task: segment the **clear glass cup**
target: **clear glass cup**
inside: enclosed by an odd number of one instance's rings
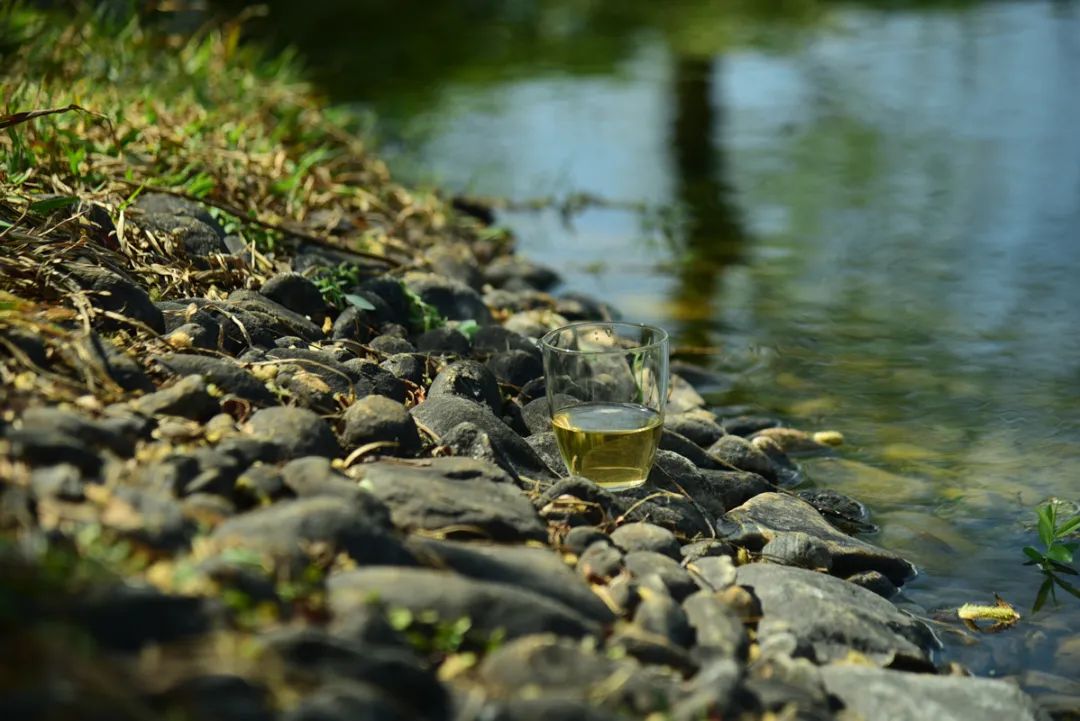
[[[627,489],[643,484],[652,466],[661,434],[668,389],[669,344],[667,332],[658,327],[624,322],[579,322],[550,331],[540,341],[543,354],[547,397],[550,406],[553,427],[563,459],[572,474],[583,476],[608,489]]]

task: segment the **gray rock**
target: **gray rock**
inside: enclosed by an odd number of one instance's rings
[[[412,303],[400,280],[395,277],[385,275],[362,282],[359,289],[367,298],[369,293],[379,298],[389,310],[390,316],[387,321],[405,325],[409,324],[412,307]]]
[[[71,262],[62,267],[82,290],[88,291],[88,299],[91,305],[99,309],[113,312],[144,324],[160,334],[166,330],[162,312],[152,302],[148,293],[132,280],[106,268],[81,262]],[[116,323],[110,320],[105,325],[115,327]]]
[[[270,695],[266,687],[259,683],[231,674],[207,673],[183,678],[162,692],[154,695],[154,700],[162,716],[176,715],[182,718],[201,719],[208,721],[274,721],[276,716],[271,708]]]
[[[738,567],[737,583],[750,588],[761,604],[763,616],[758,628],[758,640],[765,644],[771,635],[791,633],[796,637],[798,653],[823,663],[846,658],[851,651],[856,651],[882,665],[896,661],[929,666],[931,652],[940,645],[930,630],[920,622],[901,612],[891,603],[868,591],[831,576],[803,569],[760,563]]]
[[[711,658],[725,658],[745,660],[750,646],[750,641],[742,620],[736,613],[721,601],[714,593],[702,590],[695,593],[685,599],[682,607],[695,634],[695,644],[701,656]]]
[[[265,385],[244,369],[231,360],[181,353],[174,353],[154,358],[156,362],[168,371],[178,376],[201,375],[209,382],[217,386],[222,390],[250,401],[258,405],[273,405],[277,401]]]
[[[30,487],[36,499],[54,497],[66,501],[78,502],[84,499],[82,475],[78,467],[67,463],[58,464],[34,469],[30,476]]]
[[[78,439],[86,445],[109,450],[121,457],[129,457],[134,454],[136,441],[148,437],[150,428],[145,421],[129,414],[125,414],[91,419],[77,412],[54,407],[37,407],[27,409],[20,418],[20,428],[29,433],[59,433]]]
[[[483,285],[484,277],[471,247],[465,243],[444,241],[425,251],[424,255],[425,259],[432,270],[439,275],[460,280],[470,287],[478,290]]]
[[[348,305],[334,320],[331,330],[331,337],[336,340],[346,340],[361,343],[367,343],[379,333],[378,309],[374,311],[365,310],[353,305]],[[373,297],[368,294],[358,294],[373,305],[377,305]]]
[[[279,448],[281,459],[291,459],[306,456],[319,456],[334,458],[341,455],[341,449],[333,432],[325,420],[310,410],[299,408],[282,406],[263,409],[253,414],[248,423],[248,430],[253,437],[271,442]]]
[[[832,564],[832,558],[828,548],[825,543],[815,537],[799,531],[776,533],[765,545],[761,550],[762,558],[770,562],[810,569],[828,571]]]
[[[449,364],[436,375],[428,391],[429,398],[447,395],[458,396],[486,405],[494,413],[501,413],[502,399],[497,380],[493,373],[482,364],[472,360],[464,360]]]
[[[914,566],[896,554],[840,532],[827,522],[812,506],[798,498],[787,494],[770,492],[758,495],[726,514],[725,520],[733,529],[725,535],[727,540],[753,550],[760,550],[780,533],[799,531],[815,538],[823,543],[832,559],[831,572],[840,576],[847,576],[860,571],[873,570],[880,571],[896,584],[901,584],[915,573]]]
[[[488,355],[511,350],[520,350],[531,354],[538,358],[542,358],[540,351],[534,341],[525,336],[507,329],[499,325],[481,326],[473,336],[472,343],[474,352]]]
[[[842,531],[849,534],[864,533],[873,533],[878,530],[876,526],[869,522],[870,512],[864,504],[849,496],[830,489],[820,489],[813,488],[797,490],[796,495],[809,503],[828,521]]]
[[[1025,693],[1011,682],[971,677],[938,676],[880,669],[862,666],[839,666],[827,665],[820,670],[828,691],[841,699],[847,707],[864,718],[892,721],[922,721],[929,718],[938,721],[968,721],[975,718],[984,721],[1049,721],[1049,716]]]
[[[169,493],[155,489],[129,486],[117,486],[114,490],[110,502],[102,512],[100,519],[102,525],[113,530],[120,536],[154,548],[174,552],[186,547],[194,531],[192,524],[185,518],[178,503]]]
[[[536,480],[554,480],[554,474],[526,442],[491,412],[488,407],[454,395],[431,396],[411,410],[417,422],[440,438],[462,422],[470,422],[488,434],[494,446],[502,452],[520,477]]]
[[[689,564],[706,557],[734,556],[736,550],[728,543],[714,539],[706,539],[681,546],[680,552],[685,563]]]
[[[688,562],[685,567],[690,574],[702,589],[715,592],[724,590],[734,585],[736,578],[736,567],[730,556],[723,555],[719,556],[707,556]]]
[[[721,470],[732,471],[736,469],[707,453],[703,448],[684,436],[666,427],[662,433],[658,448],[664,450],[673,452],[682,456],[688,460],[699,470]]]
[[[309,549],[320,547],[320,553],[344,552],[361,564],[407,564],[412,562],[410,556],[389,532],[389,516],[385,507],[367,494],[361,494],[351,501],[332,496],[319,496],[279,502],[267,507],[253,510],[225,521],[212,532],[211,538],[219,548],[242,547],[266,556],[298,573],[310,563]]]
[[[112,343],[104,340],[94,331],[87,335],[79,338],[72,345],[61,350],[63,355],[80,357],[78,361],[68,363],[74,367],[82,367],[88,356],[123,390],[131,392],[149,392],[155,390],[155,386],[150,380],[139,363],[126,352]]]
[[[490,436],[474,424],[469,422],[463,422],[451,429],[447,434],[442,437],[441,442],[452,455],[470,458],[494,464],[504,471],[516,481],[520,480],[518,475],[504,454],[492,443]]]
[[[569,320],[619,320],[621,316],[617,309],[590,296],[576,292],[564,292],[557,297],[555,311]]]
[[[877,571],[863,571],[848,576],[845,580],[868,590],[884,598],[889,599],[899,593],[899,589],[883,574]]]
[[[306,317],[289,309],[254,291],[246,290],[236,290],[229,294],[225,309],[232,312],[243,311],[245,322],[249,323],[247,330],[252,338],[270,336],[274,338],[284,336],[296,336],[308,342],[323,340],[324,335],[320,327]],[[263,345],[272,345],[272,342]]]
[[[558,274],[548,267],[517,255],[508,255],[497,258],[485,266],[483,275],[486,282],[497,288],[504,288],[512,281],[519,281],[530,287],[543,291],[548,290],[560,281]]]
[[[217,399],[210,395],[207,389],[205,379],[199,375],[188,375],[180,378],[174,383],[158,391],[145,395],[130,402],[131,409],[139,413],[152,417],[167,415],[182,417],[197,421],[205,421],[220,411],[220,405]]]
[[[406,531],[440,531],[457,536],[478,537],[508,541],[532,539],[547,540],[546,529],[528,499],[502,470],[491,464],[464,458],[438,458],[415,464],[381,462],[362,465],[363,485],[389,507],[395,526]]]
[[[206,207],[195,201],[186,198],[164,193],[148,191],[140,194],[131,207],[144,214],[152,214],[187,217],[196,219],[210,228],[220,237],[224,237],[224,230]]]
[[[302,699],[298,705],[281,716],[282,721],[411,721],[416,718],[415,713],[384,695],[380,689],[366,683],[335,681],[321,687]]]
[[[223,237],[204,221],[191,216],[151,212],[142,214],[133,219],[135,225],[144,230],[153,231],[177,243],[190,260],[199,261],[210,255],[227,253],[228,249],[223,241]]]
[[[113,650],[134,651],[148,644],[174,641],[210,630],[214,620],[212,605],[206,599],[189,596],[171,596],[146,586],[120,584],[109,588],[86,592],[77,599],[72,614],[92,639],[102,646]]]
[[[606,583],[622,572],[624,568],[624,555],[607,541],[598,541],[589,545],[580,555],[576,568],[578,574],[587,581],[591,583]]]
[[[326,316],[328,309],[327,305],[318,287],[309,279],[297,273],[281,273],[272,277],[260,288],[259,292],[280,305],[294,312],[319,322]]]
[[[711,718],[736,718],[734,711],[738,704],[737,688],[743,676],[743,665],[730,658],[719,656],[707,661],[688,685],[687,692],[673,706],[670,711],[671,721],[698,721]]]
[[[599,623],[605,624],[614,621],[614,616],[608,608],[570,568],[558,554],[544,548],[444,541],[413,537],[406,544],[418,561],[429,566],[451,570],[474,579],[502,583],[522,588],[564,605]]]
[[[417,349],[412,343],[398,336],[386,334],[382,334],[375,337],[368,343],[368,347],[380,353],[391,355],[406,353],[414,353]]]
[[[591,702],[560,698],[539,698],[533,699],[523,698],[499,701],[486,708],[484,718],[490,721],[554,721],[564,719],[572,719],[576,721],[619,721],[626,716],[596,708]]]
[[[347,451],[365,445],[375,443],[392,444],[379,449],[380,455],[399,455],[410,456],[416,454],[420,449],[421,443],[414,420],[401,403],[379,395],[371,395],[355,401],[343,414],[344,428],[341,438]]]
[[[641,600],[634,614],[634,623],[649,633],[656,634],[672,644],[683,647],[690,647],[694,641],[694,633],[681,606],[665,593],[658,593],[646,588],[639,590]]]
[[[12,457],[22,461],[33,467],[54,465],[60,463],[72,465],[88,476],[96,476],[102,467],[103,459],[90,447],[78,438],[58,430],[38,430],[16,429],[9,427],[5,431],[4,436],[10,445],[9,453]]]
[[[713,521],[729,509],[739,505],[749,498],[773,488],[766,480],[755,474],[736,471],[719,471],[699,469],[686,458],[670,451],[658,450],[646,488],[667,490],[680,495],[685,494],[709,521]]]
[[[685,437],[702,448],[708,448],[725,434],[724,429],[712,419],[711,414],[701,411],[692,411],[688,412],[668,415],[664,418],[664,427]]]
[[[297,497],[330,496],[356,501],[362,492],[356,482],[345,476],[333,468],[329,459],[321,456],[311,456],[298,458],[287,463],[280,469],[279,477],[283,487]]]
[[[342,364],[355,384],[356,393],[358,397],[375,394],[389,398],[400,403],[404,403],[407,395],[404,383],[388,370],[373,361],[362,359],[349,359]]]
[[[548,430],[540,433],[535,433],[527,437],[526,441],[538,456],[556,475],[565,477],[570,475],[560,451],[557,440],[553,431]]]
[[[721,419],[720,424],[727,433],[740,436],[747,437],[763,429],[783,426],[782,422],[776,418],[766,416],[750,415],[737,415]]]
[[[501,383],[517,388],[523,387],[530,381],[541,376],[543,372],[542,362],[535,352],[531,352],[520,350],[499,351],[487,360],[486,365]]]
[[[626,554],[624,558],[626,567],[635,578],[642,579],[653,574],[659,577],[663,585],[674,599],[681,600],[697,590],[697,586],[687,571],[671,558],[662,554],[650,551],[637,551]]]
[[[433,611],[443,621],[456,621],[464,616],[471,620],[471,631],[489,636],[500,629],[510,639],[534,633],[547,633],[575,637],[595,635],[600,627],[582,615],[560,603],[511,585],[471,579],[447,572],[427,569],[388,567],[373,567],[349,571],[331,576],[328,582],[328,603],[335,617],[343,618],[354,612],[364,613],[375,602],[387,608],[405,608],[416,614]]]
[[[426,370],[426,358],[410,353],[398,353],[391,356],[380,363],[380,367],[387,371],[400,380],[407,381],[417,385],[423,384]]]
[[[708,448],[708,453],[723,462],[735,468],[757,474],[771,481],[777,481],[777,472],[774,465],[767,455],[744,438],[736,435],[725,435],[718,440]]]
[[[619,655],[631,657],[646,666],[652,667],[661,666],[685,676],[692,676],[698,669],[697,664],[687,649],[674,643],[663,635],[650,631],[635,622],[618,626],[607,641],[607,648]],[[667,597],[667,603],[675,603]]]
[[[444,326],[426,331],[418,336],[415,344],[419,352],[426,353],[445,354],[461,356],[468,355],[471,348],[469,340],[466,336],[456,329],[448,326]]]
[[[679,544],[672,532],[664,528],[648,523],[637,522],[623,525],[613,531],[611,535],[611,540],[626,552],[637,551],[653,551],[667,556],[674,559],[680,559]]]
[[[579,556],[591,545],[598,542],[610,545],[611,541],[609,536],[596,527],[590,526],[579,526],[570,529],[562,540],[562,549]]]
[[[684,413],[695,409],[702,408],[706,405],[704,400],[696,390],[686,380],[673,373],[670,378],[667,406],[667,412],[671,414]]]
[[[481,324],[488,324],[492,320],[490,311],[477,292],[462,282],[433,274],[414,272],[405,273],[403,280],[405,286],[433,308],[443,317],[450,320],[474,320]]]

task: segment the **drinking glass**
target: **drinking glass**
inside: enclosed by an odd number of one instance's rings
[[[627,489],[643,484],[653,463],[662,428],[668,381],[668,334],[663,329],[648,325],[620,322],[579,322],[549,332],[540,341],[543,354],[547,396],[554,430],[563,459],[572,474],[583,476],[608,489]]]

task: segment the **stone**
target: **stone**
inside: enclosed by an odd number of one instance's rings
[[[564,605],[598,623],[605,624],[614,622],[614,616],[608,608],[557,554],[546,548],[469,542],[444,541],[412,536],[406,545],[420,563],[437,568],[448,569],[473,579],[507,584],[527,590]]]
[[[153,643],[166,643],[208,631],[214,623],[215,615],[209,601],[200,597],[168,595],[148,586],[119,584],[102,590],[86,592],[77,599],[71,614],[96,642],[106,648],[123,651],[134,651]]]
[[[356,611],[363,613],[375,602],[389,609],[404,608],[414,613],[433,612],[442,620],[450,622],[466,617],[471,621],[470,631],[488,636],[502,629],[507,639],[538,633],[550,633],[562,636],[578,637],[597,634],[599,626],[578,612],[538,594],[507,584],[471,579],[445,571],[398,567],[368,567],[332,575],[327,583],[328,604],[334,617],[345,617]]]
[[[542,355],[534,340],[521,334],[511,331],[500,325],[488,325],[478,328],[472,339],[473,352],[489,355],[512,350],[517,350],[529,353],[542,360]]]
[[[792,495],[772,492],[758,495],[725,514],[724,521],[732,527],[725,533],[725,540],[755,551],[761,550],[766,544],[781,533],[799,531],[817,539],[826,547],[831,560],[831,572],[842,577],[861,571],[876,570],[884,574],[895,584],[901,584],[916,573],[914,566],[896,554],[840,532],[830,524],[808,503]]]
[[[686,458],[670,451],[658,450],[646,487],[664,489],[688,497],[710,521],[722,515],[729,509],[739,505],[749,498],[773,488],[766,480],[755,474],[737,471],[717,471],[698,468]]]
[[[782,426],[781,420],[772,417],[753,415],[737,415],[724,418],[719,422],[721,426],[727,433],[744,437],[748,437],[754,433],[763,429]]]
[[[551,469],[558,476],[565,477],[570,475],[569,471],[566,466],[553,431],[549,430],[533,434],[527,437],[526,441],[545,465]]]
[[[411,713],[408,718],[431,719],[445,719],[449,701],[448,694],[433,672],[419,661],[411,650],[335,637],[312,628],[277,630],[264,639],[267,647],[287,664],[287,673],[299,683],[326,682],[345,680],[367,684],[375,688]]]
[[[687,692],[670,709],[671,721],[699,721],[703,719],[714,719],[737,718],[736,709],[741,696],[738,692],[738,686],[743,677],[743,669],[742,664],[719,654],[717,657],[708,659],[688,685]]]
[[[439,531],[458,537],[479,537],[502,541],[547,540],[546,529],[528,499],[514,484],[512,479],[497,466],[468,458],[437,458],[414,464],[380,462],[363,465],[360,469],[363,479],[361,485],[387,505],[395,526],[404,531]]]
[[[375,394],[391,399],[399,403],[405,403],[407,395],[404,383],[388,370],[373,361],[362,359],[349,359],[342,364],[349,376],[354,382],[356,395],[360,397]]]
[[[666,415],[664,419],[664,425],[666,429],[673,431],[688,439],[701,448],[708,448],[718,441],[725,433],[724,429],[715,421],[711,413],[701,410],[694,410],[688,412]]]
[[[579,526],[570,529],[562,540],[561,546],[564,550],[579,556],[594,543],[600,542],[611,545],[610,537],[599,529],[593,526]]]
[[[653,551],[677,560],[680,558],[679,543],[671,531],[649,523],[638,522],[625,524],[612,531],[611,540],[618,546],[626,552],[637,551]]]
[[[542,362],[536,354],[521,350],[509,350],[496,353],[489,358],[486,364],[500,383],[517,388],[521,388],[531,381],[541,376],[544,372]]]
[[[405,325],[409,324],[412,308],[412,302],[400,280],[392,276],[385,275],[364,281],[359,287],[358,292],[369,300],[372,295],[379,299],[387,309],[386,317],[382,322],[391,322]]]
[[[106,311],[110,311],[131,319],[147,326],[158,333],[165,332],[165,325],[162,313],[153,303],[146,291],[132,280],[104,267],[81,262],[70,262],[62,267],[81,289],[88,292],[86,296],[93,307]],[[106,320],[106,327],[116,327],[116,321]]]
[[[409,456],[414,455],[420,450],[421,444],[416,425],[412,417],[401,403],[379,395],[370,395],[354,402],[343,414],[344,427],[342,433],[342,441],[347,451],[373,443],[384,444],[379,447],[380,455],[398,455]]]
[[[236,675],[210,673],[185,678],[174,684],[165,691],[155,695],[154,699],[163,717],[177,716],[181,718],[200,719],[207,721],[275,721],[276,715],[271,708],[270,695],[265,686]]]
[[[935,636],[924,624],[899,610],[891,603],[864,589],[828,575],[804,569],[761,563],[753,563],[738,567],[736,583],[749,589],[760,601],[763,617],[758,626],[758,640],[765,644],[771,635],[791,633],[797,641],[797,653],[821,664],[844,659],[854,650],[877,664],[905,663],[930,668],[931,652],[941,646]]]
[[[642,598],[634,614],[633,623],[647,632],[658,635],[674,645],[688,647],[694,643],[694,633],[681,606],[665,593],[659,593],[643,587],[639,592]]]
[[[567,325],[569,321],[564,317],[552,311],[544,309],[545,310],[531,310],[521,311],[513,314],[503,322],[503,326],[508,330],[525,336],[529,338],[539,338],[551,330]]]
[[[607,648],[616,655],[631,657],[646,666],[654,667],[659,666],[666,667],[667,673],[676,673],[686,676],[692,676],[699,668],[686,648],[675,644],[665,636],[646,629],[637,623],[625,623],[619,625],[607,640]],[[666,599],[668,603],[673,603],[670,599]]]
[[[148,191],[139,194],[131,207],[142,213],[187,217],[198,220],[210,228],[220,237],[224,237],[224,231],[218,222],[204,205],[190,199],[165,193]]]
[[[330,496],[355,501],[363,494],[356,482],[334,469],[329,459],[321,456],[309,456],[295,459],[280,467],[279,476],[283,491],[287,489],[293,496],[304,498],[318,496]]]
[[[724,463],[741,470],[757,474],[773,482],[777,481],[777,472],[772,462],[766,454],[747,440],[737,435],[724,435],[708,448],[708,453]]]
[[[626,554],[624,559],[626,567],[635,578],[642,579],[655,573],[669,593],[675,600],[680,601],[697,590],[697,585],[686,570],[676,561],[669,557],[652,551],[635,551]]]
[[[517,255],[508,255],[497,258],[485,266],[483,276],[486,282],[497,288],[505,287],[511,281],[521,281],[527,286],[543,291],[548,290],[560,281],[558,274],[548,267]]]
[[[502,399],[497,380],[494,374],[482,364],[472,360],[462,360],[447,365],[435,377],[428,391],[429,398],[447,395],[459,396],[487,406],[494,413],[501,413]]]
[[[302,699],[298,705],[281,716],[282,721],[344,721],[348,719],[358,721],[411,721],[415,716],[388,698],[376,687],[362,683],[335,681],[321,687]]]
[[[492,322],[491,313],[478,293],[467,285],[459,281],[434,274],[413,271],[405,274],[403,280],[405,287],[435,309],[442,317],[451,320],[474,320],[482,325]]]
[[[531,401],[524,405],[521,411],[522,421],[531,434],[541,434],[552,431],[552,420],[550,410],[550,403],[546,397],[542,397]]]
[[[371,293],[359,291],[356,294],[374,308],[364,309],[350,303],[336,317],[331,328],[331,337],[336,340],[350,341],[363,344],[368,342],[378,335],[381,322],[393,316],[383,300]]]
[[[74,367],[79,367],[87,362],[86,358],[92,358],[91,363],[95,363],[122,389],[129,392],[150,392],[156,388],[144,371],[139,362],[111,342],[103,340],[95,331],[91,333],[76,340],[72,347],[63,349],[80,360],[68,363]]]
[[[492,442],[490,436],[474,424],[469,422],[463,422],[454,427],[442,437],[441,443],[451,455],[470,458],[494,464],[504,471],[517,482],[520,478],[507,458]]]
[[[88,445],[77,438],[58,430],[32,429],[34,430],[8,428],[3,435],[9,444],[9,452],[12,457],[22,461],[33,467],[66,464],[74,466],[83,474],[90,477],[97,476],[105,460]]]
[[[672,414],[684,413],[706,406],[705,401],[692,385],[676,374],[672,374],[670,378],[667,405],[667,413]]]
[[[229,253],[222,237],[213,227],[202,220],[186,215],[146,212],[133,219],[135,225],[142,229],[160,234],[178,244],[186,256],[193,261],[199,261],[211,255]]]
[[[208,391],[205,379],[199,375],[188,375],[180,378],[170,385],[157,391],[133,400],[129,403],[130,408],[134,411],[150,417],[165,415],[177,416],[200,422],[207,420],[220,411],[220,404]]]
[[[433,272],[441,276],[458,279],[470,287],[476,289],[480,289],[484,281],[484,276],[481,272],[476,256],[469,244],[458,242],[443,242],[425,250],[424,257]]]
[[[34,469],[30,476],[30,487],[35,498],[40,499],[52,496],[64,501],[79,502],[85,497],[81,472],[77,466],[66,463],[58,464]]]
[[[694,643],[701,656],[711,658],[719,657],[746,660],[750,644],[750,640],[741,618],[712,592],[701,590],[691,595],[685,599],[682,606],[689,624],[695,635]]]
[[[493,445],[502,452],[520,477],[542,481],[555,479],[554,474],[526,441],[519,436],[491,412],[490,408],[475,402],[453,395],[438,395],[427,399],[413,408],[411,412],[417,423],[440,439],[461,422],[470,422],[488,434]]]
[[[490,721],[554,721],[564,719],[572,719],[576,721],[621,721],[625,716],[597,708],[589,701],[560,698],[521,698],[499,701],[485,708],[483,719]]]
[[[616,548],[606,541],[591,543],[580,555],[576,568],[578,574],[587,581],[591,583],[606,583],[621,573],[624,568],[623,554]]]
[[[702,558],[726,556],[731,557],[735,556],[735,549],[731,544],[715,539],[704,539],[706,540],[697,541],[684,545],[680,548],[680,552],[686,564],[692,563]]]
[[[341,456],[341,449],[333,432],[325,420],[310,410],[293,407],[278,406],[262,409],[253,414],[247,424],[247,430],[253,437],[271,442],[278,447],[281,458],[286,460],[306,456],[320,456],[332,458]]]
[[[848,576],[845,580],[870,591],[884,598],[889,599],[899,593],[899,589],[883,574],[877,571],[863,571]]]
[[[233,361],[219,358],[180,353],[173,353],[155,358],[155,362],[174,375],[181,376],[199,375],[225,392],[230,393],[261,406],[274,405],[277,401],[263,383]]]
[[[426,371],[426,358],[410,353],[398,353],[390,356],[380,363],[380,367],[387,371],[400,380],[419,385],[423,384]]]
[[[298,273],[280,273],[267,280],[259,290],[260,293],[282,306],[292,311],[319,323],[327,315],[328,307],[321,292],[314,282]]]
[[[1015,684],[1006,681],[960,676],[938,676],[857,666],[827,665],[820,670],[826,689],[840,699],[847,708],[867,719],[887,718],[891,721],[922,721],[927,718],[939,721],[968,721],[973,718],[982,721],[1049,721],[1049,715]]]
[[[469,354],[471,348],[469,340],[466,336],[456,329],[448,326],[441,326],[421,333],[416,339],[416,349],[423,353],[449,354],[450,355],[465,356]]]
[[[398,336],[386,334],[382,334],[375,337],[368,343],[368,347],[377,352],[387,355],[392,355],[404,353],[414,353],[417,349],[412,343]]]
[[[704,449],[684,436],[667,428],[664,428],[658,445],[659,449],[673,452],[684,457],[700,470],[721,470],[731,471],[738,470],[707,453]]]
[[[351,370],[346,364],[341,362],[330,352],[301,347],[277,347],[267,351],[265,355],[251,360],[274,362],[274,383],[288,392],[293,403],[321,414],[336,414],[340,409],[341,404],[358,395],[364,395],[368,390],[366,386],[357,387]]]
[[[619,320],[621,316],[617,309],[588,295],[572,291],[562,293],[557,297],[555,311],[569,320],[577,321],[581,320],[608,321]]]
[[[776,533],[760,551],[762,559],[774,563],[828,572],[832,564],[832,558],[826,544],[815,537],[799,531]]]
[[[213,531],[210,538],[217,548],[224,549],[237,547],[249,549],[287,567],[293,573],[299,573],[313,561],[308,551],[318,549],[319,553],[346,553],[359,564],[411,564],[412,560],[399,541],[389,533],[389,515],[385,507],[370,495],[362,493],[349,502],[335,496],[318,496],[283,501],[236,516],[224,522]]]
[[[796,491],[796,495],[810,504],[829,522],[840,530],[848,534],[863,533],[872,533],[878,530],[876,526],[869,522],[870,513],[867,507],[857,500],[833,490],[829,489],[810,488]]]
[[[730,556],[724,555],[720,556],[705,556],[686,563],[685,567],[690,574],[702,589],[715,592],[722,591],[734,585],[736,580],[736,567]]]
[[[296,336],[308,342],[323,340],[324,335],[320,327],[303,315],[297,313],[254,291],[246,290],[236,290],[229,294],[225,309],[230,312],[241,311],[248,326],[246,330],[252,338],[270,338],[270,343],[257,343],[268,346],[273,344],[273,339],[283,336]]]
[[[89,418],[77,412],[54,407],[36,407],[27,409],[20,418],[20,427],[25,431],[31,433],[60,433],[78,439],[87,445],[108,450],[121,457],[129,457],[134,454],[136,441],[148,438],[150,427],[141,419],[124,413],[98,418]]]

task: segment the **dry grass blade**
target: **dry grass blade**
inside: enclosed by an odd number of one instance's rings
[[[82,112],[110,123],[109,118],[103,114],[92,111],[76,104],[70,104],[64,107],[17,112],[0,116],[0,130],[10,128],[40,117],[70,112]]]

